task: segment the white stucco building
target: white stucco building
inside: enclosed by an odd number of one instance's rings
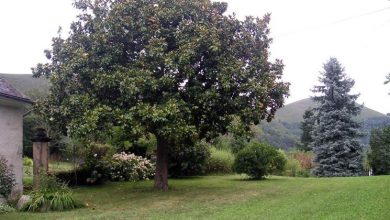
[[[12,193],[12,196],[20,195],[23,191],[23,186],[22,182],[23,172],[22,158],[23,150],[23,116],[26,112],[26,107],[32,104],[31,100],[16,89],[4,79],[0,78],[0,155],[5,157],[8,161],[9,165],[12,169],[16,179],[16,185]]]

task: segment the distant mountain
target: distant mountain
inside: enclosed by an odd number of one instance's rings
[[[5,79],[15,87],[21,92],[33,99],[39,98],[47,95],[49,90],[50,85],[49,80],[43,77],[39,78],[34,78],[33,79],[32,74],[4,74],[0,73],[0,77]]]
[[[279,148],[288,149],[294,148],[299,143],[301,134],[300,125],[304,111],[310,107],[313,108],[316,104],[312,100],[308,98],[287,105],[277,111],[275,118],[271,123],[263,123],[259,126],[263,129],[263,133],[258,135],[256,138],[262,141],[265,141]],[[390,118],[384,114],[366,107],[363,107],[361,114],[357,118],[357,120],[363,123],[363,131],[365,134],[361,141],[367,145],[369,141],[369,134],[372,128],[384,126],[390,124]]]

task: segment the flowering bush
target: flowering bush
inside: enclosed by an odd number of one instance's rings
[[[111,160],[108,162],[108,166],[109,173],[111,180],[116,181],[127,181],[131,180],[133,181],[142,180],[146,180],[154,176],[155,170],[155,165],[147,159],[140,156],[137,156],[133,154],[127,154],[123,152],[121,153],[113,155]]]

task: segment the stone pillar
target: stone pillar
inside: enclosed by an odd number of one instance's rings
[[[39,188],[40,184],[40,179],[41,175],[46,175],[48,170],[49,150],[48,143],[51,139],[47,137],[46,130],[42,128],[37,128],[35,131],[34,137],[32,138],[33,144],[33,188],[35,189]]]

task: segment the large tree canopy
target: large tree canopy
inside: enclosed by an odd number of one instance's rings
[[[274,62],[269,61],[270,40],[268,24],[271,16],[265,15],[263,19],[250,17],[241,22],[233,15],[224,15],[228,5],[207,0],[76,0],[74,6],[82,11],[76,21],[72,23],[69,36],[65,40],[59,36],[53,39],[52,49],[45,52],[49,62],[45,64],[38,64],[33,70],[34,77],[45,76],[50,77],[52,84],[50,97],[40,108],[49,117],[52,125],[73,136],[97,136],[102,132],[106,132],[113,126],[120,126],[135,138],[145,133],[153,133],[157,139],[157,155],[156,188],[167,189],[167,147],[178,140],[199,139],[208,139],[227,132],[227,127],[238,118],[243,125],[258,124],[262,119],[272,120],[277,109],[281,107],[288,92],[288,83],[281,81],[283,65],[279,59]]]

